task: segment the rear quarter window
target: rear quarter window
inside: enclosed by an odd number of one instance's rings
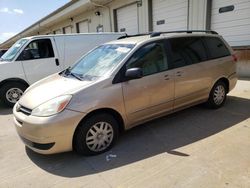
[[[172,61],[175,68],[180,67],[197,63],[208,60],[207,59],[207,55],[205,47],[200,37],[183,37],[179,38],[173,38],[169,39],[171,45],[172,59]]]
[[[216,37],[204,37],[203,39],[206,46],[207,46],[209,53],[209,59],[214,59],[223,57],[227,56],[229,56],[231,55],[229,50],[221,39]]]

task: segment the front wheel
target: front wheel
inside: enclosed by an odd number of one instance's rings
[[[1,87],[0,90],[0,99],[5,105],[9,107],[13,107],[16,102],[20,99],[27,87],[26,85],[19,83],[7,83]]]
[[[225,83],[221,81],[218,81],[213,87],[210,93],[209,98],[207,102],[207,106],[210,108],[216,109],[219,108],[224,105],[225,101],[226,101],[226,97],[227,91]]]
[[[86,155],[94,155],[102,153],[110,149],[118,138],[118,124],[114,117],[112,115],[102,113],[104,114],[99,114],[92,116],[83,122],[77,129],[74,136],[74,148],[76,151],[78,153]]]

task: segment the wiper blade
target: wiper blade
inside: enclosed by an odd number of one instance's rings
[[[60,73],[58,74],[63,74],[67,76],[70,75],[79,80],[82,81],[81,77],[78,76],[70,71],[70,68],[72,67],[69,67]]]
[[[78,76],[75,74],[71,72],[69,72],[70,75],[81,81],[83,80]]]

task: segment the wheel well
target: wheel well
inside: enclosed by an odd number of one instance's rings
[[[225,83],[227,91],[228,94],[229,90],[229,80],[227,78],[223,77],[224,78],[220,78],[216,83],[220,81],[223,81],[221,82]]]
[[[9,78],[11,79],[7,79],[0,82],[0,88],[4,85],[8,83],[19,83],[23,84],[27,87],[30,85],[25,81],[23,79],[15,78]]]
[[[125,130],[124,126],[124,122],[122,117],[118,112],[113,109],[109,108],[102,108],[100,109],[99,109],[89,112],[80,122],[76,128],[74,133],[72,142],[72,146],[74,149],[74,142],[76,141],[74,141],[77,128],[87,119],[97,114],[104,113],[106,113],[112,115],[117,121],[119,126],[118,129],[119,127],[119,132],[121,133]]]
[[[113,109],[109,108],[104,108],[96,110],[95,110],[89,113],[83,118],[81,122],[92,116],[96,115],[97,114],[103,113],[107,113],[111,115],[117,120],[119,127],[119,131],[121,132],[125,130],[124,127],[124,122],[122,117],[118,112]]]

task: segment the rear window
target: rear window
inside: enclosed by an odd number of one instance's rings
[[[207,59],[207,55],[204,44],[203,43],[200,37],[183,37],[179,38],[173,38],[169,39],[171,46],[172,56],[172,60],[174,67],[180,67],[197,63],[208,60]]]
[[[204,37],[203,39],[209,51],[209,59],[214,59],[222,57],[229,56],[230,54],[230,52],[224,43],[220,38],[214,37]]]

